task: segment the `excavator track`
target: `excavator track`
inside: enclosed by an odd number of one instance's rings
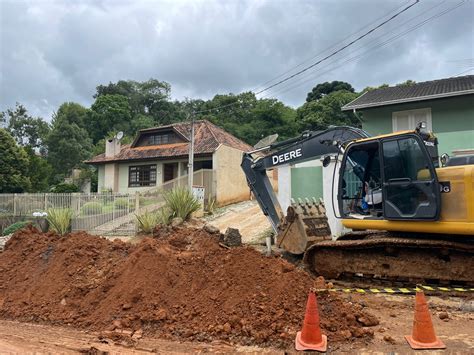
[[[466,242],[400,237],[394,236],[388,233],[370,233],[366,235],[358,234],[352,237],[357,239],[330,241],[320,241],[310,246],[305,252],[304,259],[307,268],[316,274],[332,279],[343,278],[348,275],[354,275],[365,278],[416,283],[460,284],[470,286],[474,286],[474,245],[471,240]]]

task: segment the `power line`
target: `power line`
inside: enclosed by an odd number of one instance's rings
[[[276,83],[269,86],[255,93],[255,94],[259,94],[268,90],[289,80],[305,72],[319,64],[324,61],[334,56],[343,50],[371,34],[372,33],[392,20],[400,15],[415,5],[420,1],[416,0],[413,4],[409,5],[375,27],[371,29],[362,35],[353,40],[344,46],[333,52],[327,56],[307,67],[281,80]]]
[[[291,79],[305,72],[319,64],[324,61],[336,55],[342,51],[350,46],[366,37],[378,29],[394,19],[415,5],[419,2],[419,0],[415,0],[415,2],[408,6],[407,6],[379,24],[363,34],[337,50],[322,59],[303,69],[294,74],[283,79],[276,83],[256,92],[251,91],[256,95],[266,91]],[[196,111],[192,112],[195,114],[206,113],[232,106],[238,104],[238,102],[234,102],[228,104],[204,110]],[[351,34],[348,38],[353,36]],[[360,30],[354,33],[360,32]],[[270,82],[274,80],[273,78]],[[335,46],[330,47],[331,48]]]
[[[474,66],[470,68],[469,69],[455,75],[454,76],[456,77],[464,74],[474,70]]]
[[[356,31],[349,35],[345,37],[341,40],[327,47],[323,50],[317,54],[305,60],[292,68],[289,69],[274,78],[270,79],[250,91],[255,92],[262,87],[278,79],[309,62],[320,56],[350,38],[357,34],[366,28],[372,25],[382,19],[388,16],[393,12],[403,7],[407,3],[412,0],[408,0],[403,4],[394,8],[388,12],[384,15],[365,25],[360,28]]]
[[[332,71],[340,67],[345,64],[356,60],[364,56],[368,53],[374,50],[382,47],[421,27],[429,22],[446,14],[461,6],[466,2],[464,0],[452,7],[444,10],[416,24],[405,31],[395,35],[385,41],[386,42],[379,43],[371,47],[367,50],[358,55],[351,57],[335,66],[323,72],[315,73],[318,75],[314,76],[314,75],[307,79],[296,83],[296,85],[289,85],[283,88],[283,91],[278,91],[275,93],[267,95],[261,98],[265,98],[269,96],[273,96],[277,94],[281,94],[289,91],[295,88],[324,74]],[[358,51],[364,47],[360,47],[360,48],[356,50],[349,54],[349,55]],[[326,65],[323,69],[327,67],[331,65]],[[340,59],[346,58],[348,56],[341,58]],[[428,12],[432,10],[432,7]],[[412,19],[406,22],[410,22]]]
[[[400,28],[420,17],[430,12],[434,9],[438,7],[448,0],[445,0],[433,6],[419,14],[398,25],[397,28],[386,33],[385,33],[378,37],[348,53],[342,57],[337,59],[336,62],[342,59],[347,58],[352,54],[356,53],[365,48],[372,43],[377,41],[382,38],[395,32]],[[307,79],[299,82],[300,83],[302,84],[314,79],[320,76],[341,66],[339,65],[327,71],[321,73],[317,72],[312,74],[316,74],[318,75],[313,75]],[[294,84],[298,82],[293,83],[283,87],[284,92],[288,92],[287,88],[293,87]],[[353,57],[339,64],[343,64],[350,61],[354,58],[355,59],[359,58],[359,56]],[[318,69],[324,69],[330,67],[331,64],[336,63],[333,62]],[[261,98],[271,96],[271,94],[267,94]],[[274,93],[281,93],[281,91],[278,91]],[[296,87],[300,85],[294,86]]]

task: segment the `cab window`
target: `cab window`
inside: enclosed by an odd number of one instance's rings
[[[432,177],[427,165],[425,157],[417,140],[411,137],[398,140],[383,142],[384,166],[385,181],[396,179],[425,180],[431,180]]]

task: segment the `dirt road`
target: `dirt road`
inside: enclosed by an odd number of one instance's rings
[[[99,354],[104,353],[119,354],[139,354],[162,353],[177,354],[187,352],[206,352],[215,353],[248,352],[283,353],[275,349],[262,349],[257,347],[241,346],[233,346],[224,342],[216,342],[208,344],[193,342],[180,342],[151,338],[140,339],[133,347],[121,345],[106,339],[102,341],[99,333],[90,333],[70,328],[23,323],[0,320],[0,354],[49,353],[74,354]]]
[[[228,227],[237,228],[240,232],[244,243],[253,243],[263,236],[261,235],[269,230],[271,226],[266,216],[262,212],[256,201],[244,201],[246,202],[239,203],[226,207],[217,213],[217,215],[207,219],[209,223],[219,228],[223,234]]]
[[[403,335],[411,335],[413,319],[414,295],[407,295],[369,294],[363,295],[351,294],[345,296],[353,302],[365,305],[371,312],[379,318],[380,323],[374,330],[374,339],[365,346],[357,349],[358,352],[371,351],[381,351],[385,353],[416,353],[408,347]],[[472,310],[473,303],[465,298],[427,296],[433,322],[437,335],[446,345],[449,353],[453,352],[462,353],[474,353],[474,314]],[[343,344],[339,347],[333,348],[335,352],[351,351],[351,344]],[[449,317],[445,320],[439,319],[441,313],[446,313]]]
[[[141,339],[132,347],[122,345],[106,339],[101,339],[99,333],[76,330],[71,328],[22,323],[2,320],[0,324],[0,353],[51,353],[74,354],[82,353],[97,354],[103,352],[129,354],[168,353],[201,352],[221,353],[240,352],[283,354],[283,350],[254,347],[236,346],[223,342],[215,342],[210,344],[193,342],[178,342],[146,337]],[[374,339],[361,345],[359,342],[356,349],[351,342],[334,344],[329,343],[329,350],[333,353],[414,353],[408,346],[403,336],[410,333],[413,320],[413,297],[404,295],[344,295],[351,301],[364,304],[379,318],[380,324],[374,328]],[[428,297],[434,324],[438,337],[446,344],[448,353],[474,353],[474,314],[467,309],[463,310],[463,306],[470,302],[462,298],[451,298]],[[445,312],[449,315],[447,321],[442,320],[438,317],[441,312]],[[445,353],[442,351],[431,351],[430,353]],[[290,347],[286,352],[295,353]]]

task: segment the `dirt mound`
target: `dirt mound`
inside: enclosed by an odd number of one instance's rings
[[[156,239],[146,238],[136,246],[118,241],[113,242],[83,233],[76,233],[63,237],[52,234],[42,234],[30,229],[18,232],[10,240],[0,258],[0,317],[20,320],[64,324],[116,332],[125,336],[148,334],[169,338],[185,338],[189,340],[208,341],[219,339],[245,344],[288,346],[301,326],[308,291],[315,283],[307,273],[280,258],[268,258],[248,246],[226,249],[219,246],[218,237],[197,229],[176,229],[167,236]],[[318,295],[322,328],[332,342],[370,336],[373,331],[363,326],[374,319],[357,305],[346,303],[333,293]]]

